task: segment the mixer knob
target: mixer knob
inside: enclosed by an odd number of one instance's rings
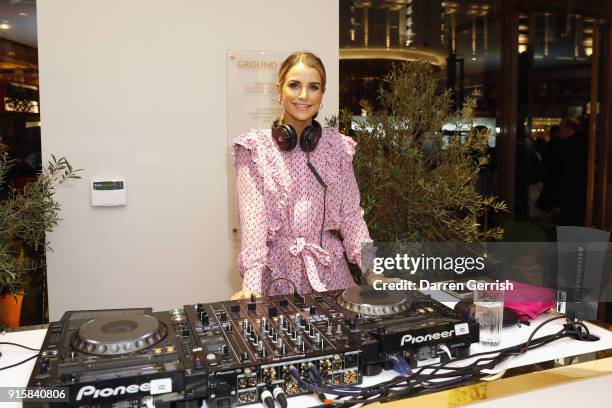
[[[255,312],[256,310],[256,303],[254,302],[250,302],[249,304],[248,302],[247,308],[249,312]]]
[[[283,342],[280,353],[282,356],[286,355],[286,347],[284,343]]]
[[[267,321],[266,317],[262,317],[260,321],[260,326],[261,328],[265,328]]]
[[[262,358],[266,358],[267,356],[267,352],[265,348],[261,348],[261,350],[259,352],[259,357]]]
[[[294,319],[297,325],[298,324],[301,322],[301,315],[300,313],[296,313]]]
[[[280,350],[283,348],[284,344],[282,341],[283,340],[279,341],[277,345],[277,349]]]
[[[326,333],[327,335],[331,335],[333,334],[333,330],[332,326],[330,322],[329,321],[327,325],[327,329]]]
[[[309,332],[309,336],[312,337],[315,335],[315,330],[314,325],[311,325],[310,328]]]
[[[320,339],[319,346],[320,349],[323,350],[325,345],[324,340],[325,339]]]
[[[295,343],[298,347],[302,342],[302,340],[301,336],[298,336],[295,341]]]
[[[294,331],[291,335],[291,340],[295,342],[297,339],[297,333],[295,332]]]
[[[227,346],[228,345],[223,345],[222,348],[222,357],[224,358],[228,358],[229,356],[229,350]]]
[[[43,358],[40,364],[39,369],[40,374],[45,374],[48,372],[49,364],[49,359],[47,358]]]
[[[315,343],[318,343],[319,342],[321,338],[319,333],[316,333],[315,337],[314,338]]]
[[[228,322],[226,326],[226,332],[230,333],[233,332],[233,326],[231,322]]]
[[[305,326],[306,328],[307,324],[306,319],[305,319],[302,317],[300,317],[300,321],[299,323],[300,327],[304,328]]]
[[[248,359],[248,353],[246,351],[241,354],[241,361],[243,362],[248,361],[249,357]]]
[[[286,330],[284,331],[288,330],[288,324],[286,320],[285,319],[282,323],[282,326],[283,330]]]
[[[311,316],[316,314],[316,308],[315,306],[311,306],[309,312]]]
[[[305,353],[305,343],[302,342],[300,345],[300,351],[301,353]]]
[[[337,334],[342,334],[342,326],[341,324],[337,324],[336,331]]]
[[[204,325],[208,325],[209,323],[209,318],[206,312],[204,311],[203,310],[200,314],[200,322]]]
[[[230,310],[232,314],[237,315],[239,314],[240,310],[240,306],[236,304],[234,304],[230,306]]]
[[[280,315],[278,318],[278,321],[279,325],[283,325],[285,321],[284,315]]]
[[[273,343],[277,343],[278,341],[278,337],[277,333],[274,333],[273,338],[272,336],[272,341]]]
[[[222,322],[226,322],[227,320],[227,315],[225,311],[222,311],[219,316],[220,321]]]
[[[195,309],[197,313],[201,312],[204,308],[204,304],[202,303],[198,303],[195,305]]]

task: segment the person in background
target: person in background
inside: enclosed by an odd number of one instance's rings
[[[362,243],[371,241],[360,204],[360,196],[352,166],[356,143],[350,138],[339,133],[337,129],[323,128],[314,120],[321,108],[326,82],[325,68],[318,57],[308,52],[294,52],[280,66],[277,86],[278,96],[283,112],[269,129],[259,129],[240,136],[234,141],[233,149],[237,180],[237,193],[241,233],[241,251],[238,257],[238,269],[243,279],[242,290],[234,294],[231,298],[289,293],[294,290],[300,293],[331,290],[355,286],[344,256],[345,251],[349,261],[361,266]],[[336,230],[340,232],[342,241],[331,232]]]
[[[554,125],[549,128],[547,137],[544,140],[544,144],[540,143],[539,150],[542,156],[545,169],[546,169],[543,181],[543,189],[541,194],[536,203],[537,207],[541,210],[547,213],[556,212],[560,211],[561,203],[560,195],[561,181],[561,164],[559,154],[560,139],[561,137],[559,125]]]
[[[560,124],[560,138],[559,151],[560,173],[560,189],[561,211],[560,225],[583,226],[585,215],[587,172],[587,142],[585,133],[583,132],[577,119],[573,118],[566,118]]]

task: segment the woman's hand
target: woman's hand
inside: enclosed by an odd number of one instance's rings
[[[261,297],[261,293],[257,291],[246,290],[242,290],[234,293],[230,298],[230,300],[233,300],[248,299],[252,296],[259,297]]]

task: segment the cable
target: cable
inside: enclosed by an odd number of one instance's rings
[[[279,277],[272,280],[271,281],[268,285],[266,289],[265,294],[268,295],[269,290],[274,283],[281,280],[289,282],[293,287],[294,294],[295,293],[299,292],[297,291],[295,283],[289,279],[283,277]],[[271,269],[266,265],[266,268],[272,273]]]
[[[27,362],[39,356],[39,354],[36,354],[17,363],[3,367],[0,367],[0,371],[1,371],[18,366]]]
[[[30,347],[15,343],[9,342],[0,342],[0,345],[10,345],[20,347],[28,350],[35,351],[40,351],[40,349],[30,348]]]
[[[526,351],[533,337],[538,330],[546,324],[552,321],[564,318],[568,318],[564,315],[559,315],[561,316],[556,316],[552,318],[548,319],[536,327],[530,335],[528,339],[524,344],[525,344],[525,351]]]
[[[434,364],[423,367],[408,376],[399,376],[385,382],[369,387],[364,387],[358,395],[340,400],[326,400],[321,407],[327,407],[331,405],[343,406],[364,405],[376,402],[385,402],[401,398],[432,389],[448,387],[473,378],[486,371],[491,370],[502,362],[513,356],[521,354],[563,338],[570,338],[582,341],[592,341],[598,339],[588,333],[588,327],[582,323],[571,320],[566,316],[557,316],[541,323],[531,334],[526,342],[499,350],[486,351],[440,364]],[[561,318],[566,318],[567,322],[562,329],[555,333],[534,339],[535,333],[548,323]],[[449,363],[476,358],[474,362],[463,367],[449,367]],[[490,380],[504,376],[505,368],[496,374],[481,379]]]
[[[287,408],[288,405],[287,398],[284,392],[281,387],[277,386],[276,386],[273,391],[273,395],[275,399],[279,402],[281,408]]]
[[[268,389],[262,391],[260,395],[262,403],[268,408],[275,408],[274,399],[273,395]]]
[[[392,367],[395,371],[401,375],[409,375],[412,373],[411,369],[409,365],[401,354],[402,353],[393,353],[388,356],[388,359],[392,362]]]
[[[326,198],[328,185],[325,182],[312,163],[311,164],[310,157],[308,149],[306,152],[307,162],[307,166],[310,170],[320,185],[322,186],[324,194],[323,195],[323,208],[322,221],[320,233],[320,247],[323,248],[322,241],[325,223],[326,203]]]
[[[308,382],[303,379],[295,367],[291,366],[289,370],[288,375],[294,379],[297,384],[314,392],[328,393],[343,396],[354,396],[358,395],[362,391],[356,390],[338,390],[326,387],[319,386]]]

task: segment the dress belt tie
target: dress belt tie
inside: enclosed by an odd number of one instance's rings
[[[315,260],[325,266],[329,266],[331,263],[331,257],[328,251],[325,250],[317,244],[308,242],[302,237],[298,237],[295,244],[292,244],[289,248],[289,252],[296,257],[301,255],[305,268],[307,277],[312,287],[316,291],[321,292],[327,290],[326,286],[321,280]]]

